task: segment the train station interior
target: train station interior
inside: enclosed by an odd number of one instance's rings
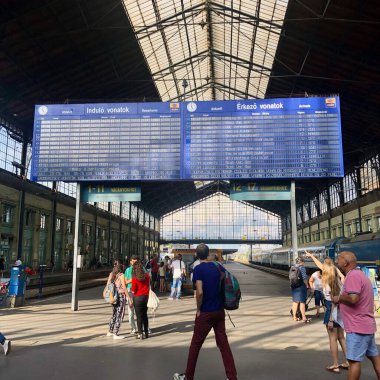
[[[193,1],[177,3],[168,1],[140,2],[114,0],[106,3],[101,1],[33,2],[1,2],[2,35],[0,84],[1,158],[1,204],[2,212],[0,249],[9,265],[20,256],[29,266],[52,263],[59,269],[65,269],[73,251],[74,209],[77,184],[58,181],[37,183],[29,180],[32,150],[34,104],[213,100],[301,97],[339,94],[341,103],[344,178],[296,180],[298,245],[318,243],[338,237],[353,237],[359,233],[376,232],[380,229],[378,130],[378,27],[376,2],[311,1],[219,2]],[[237,243],[256,243],[268,240],[290,246],[290,202],[247,201],[261,216],[250,221],[237,221],[233,214],[223,224],[249,224],[227,236],[226,230],[204,229],[191,235],[185,231],[185,217],[172,218],[179,210],[213,200],[214,208],[229,197],[229,181],[146,181],[141,183],[141,203],[100,202],[85,205],[82,223],[82,250],[88,267],[93,256],[102,262],[111,262],[119,253],[123,258],[133,251],[147,257],[158,251],[160,239],[188,243],[193,241],[230,240]]]
[[[87,181],[33,180],[32,173],[38,109],[36,105],[66,107],[87,104],[185,104],[205,102],[280,100],[323,98],[339,99],[341,136],[341,176],[289,178],[245,178],[249,183],[289,186],[292,179],[295,183],[296,236],[298,248],[327,252],[333,258],[344,248],[362,252],[361,265],[372,265],[380,274],[380,68],[380,8],[377,1],[309,0],[64,0],[0,0],[0,253],[4,265],[3,277],[8,278],[17,259],[33,271],[25,306],[18,308],[0,307],[0,328],[15,340],[14,355],[25,363],[25,369],[0,359],[0,373],[17,380],[31,369],[32,379],[48,374],[55,379],[66,379],[68,371],[78,373],[74,378],[109,378],[126,370],[124,358],[131,369],[131,378],[172,378],[172,373],[184,368],[164,368],[163,362],[184,365],[192,330],[194,301],[190,293],[184,298],[180,312],[164,299],[156,317],[152,316],[153,338],[144,346],[127,338],[119,345],[126,350],[122,354],[111,341],[104,342],[104,332],[109,312],[101,298],[100,284],[104,283],[114,260],[128,261],[133,254],[145,261],[174,249],[193,249],[202,242],[221,250],[224,260],[236,259],[230,264],[242,287],[244,303],[241,309],[231,314],[238,327],[228,326],[232,347],[238,357],[239,379],[304,378],[309,375],[319,379],[334,377],[329,372],[320,377],[316,356],[328,362],[328,343],[321,322],[295,329],[289,318],[290,293],[283,274],[278,277],[260,271],[251,265],[268,265],[267,256],[275,248],[289,252],[292,248],[291,202],[277,199],[234,199],[231,195],[236,178],[209,178],[133,181],[120,179],[121,186],[138,185],[141,190],[141,201],[90,201],[81,203],[81,219],[76,221],[77,182],[85,188]],[[79,245],[82,256],[80,306],[78,313],[70,314],[70,285],[75,247],[75,230],[79,223]],[[207,355],[221,361],[213,344],[208,340],[198,368],[199,380],[223,379],[223,366],[216,368],[216,375],[208,370]],[[38,289],[39,272],[45,271],[46,298]],[[363,369],[362,379],[374,378],[368,363]],[[297,359],[311,372],[297,372]],[[54,360],[48,369],[43,357]],[[56,318],[49,327],[50,312]],[[269,363],[278,361],[278,366],[271,367]]]

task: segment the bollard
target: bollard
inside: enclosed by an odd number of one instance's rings
[[[44,270],[46,266],[47,265],[40,265],[39,268],[39,290],[38,297],[39,299],[43,297],[42,293],[43,285]]]

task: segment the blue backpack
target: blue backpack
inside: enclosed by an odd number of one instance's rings
[[[224,309],[229,310],[235,310],[239,308],[239,303],[241,299],[241,292],[239,283],[235,276],[225,269],[225,272],[222,271],[218,263],[214,263],[217,267],[221,274],[221,289],[222,297],[224,305]]]

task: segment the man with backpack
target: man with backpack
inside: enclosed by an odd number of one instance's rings
[[[214,328],[216,343],[221,352],[225,369],[227,380],[237,380],[237,375],[234,360],[226,334],[224,304],[221,291],[221,278],[226,271],[223,267],[207,260],[209,253],[209,247],[204,244],[200,244],[196,249],[196,253],[201,263],[194,268],[193,276],[193,280],[196,284],[196,302],[197,306],[194,330],[189,352],[186,371],[182,374],[174,373],[174,380],[193,380],[198,356],[203,343],[211,329]]]

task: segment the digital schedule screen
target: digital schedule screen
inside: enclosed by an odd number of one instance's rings
[[[182,119],[182,164],[181,177],[194,180],[221,179],[301,178],[326,177],[340,177],[344,175],[343,168],[339,98],[335,97],[321,98],[276,99],[200,102],[188,102],[183,106]]]
[[[343,177],[343,166],[339,97],[334,97],[311,98],[188,102],[147,103],[36,105],[35,114],[31,179],[37,181],[65,181],[69,182],[135,180],[192,180]]]
[[[47,181],[59,180],[66,181],[111,180],[145,180],[178,179],[180,175],[180,103],[145,103],[127,104],[87,104],[65,105],[44,105],[36,106],[33,145],[32,180]]]

